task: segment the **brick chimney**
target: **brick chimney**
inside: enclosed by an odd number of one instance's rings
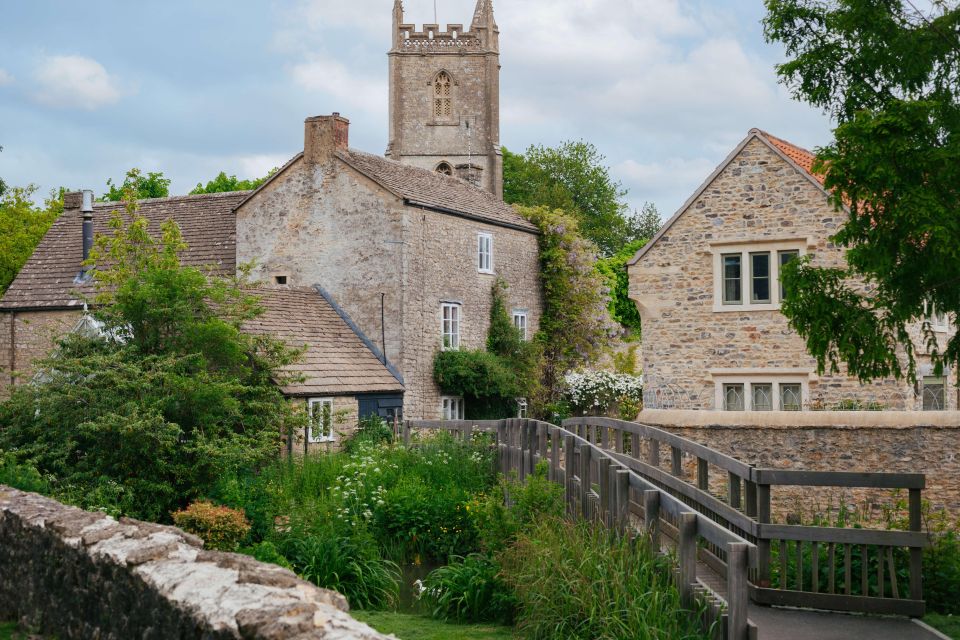
[[[335,112],[329,116],[320,116],[308,118],[305,122],[304,160],[308,163],[325,163],[331,160],[337,149],[347,150],[349,143],[349,120]]]

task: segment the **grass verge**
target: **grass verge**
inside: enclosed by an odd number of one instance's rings
[[[381,633],[394,634],[401,640],[512,640],[516,637],[511,628],[488,624],[454,624],[440,622],[424,616],[389,612],[357,611],[350,611],[353,617],[369,625]]]
[[[939,614],[928,614],[923,619],[924,622],[940,631],[955,640],[960,640],[960,616],[945,615]]]

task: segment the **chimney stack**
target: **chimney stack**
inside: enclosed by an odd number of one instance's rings
[[[73,192],[64,194],[64,205],[65,211],[79,209],[82,217],[82,263],[89,259],[94,243],[93,208],[94,197],[92,190],[85,190],[81,192]],[[89,280],[91,267],[81,264],[80,270],[75,279],[78,284]]]
[[[305,122],[304,160],[308,163],[315,164],[327,163],[332,159],[336,151],[349,149],[349,120],[335,112],[329,116],[320,116],[308,118]]]

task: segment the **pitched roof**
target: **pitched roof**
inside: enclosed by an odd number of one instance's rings
[[[516,210],[492,193],[458,178],[421,168],[408,165],[382,157],[351,149],[337,151],[337,157],[384,188],[413,205],[418,205],[496,225],[505,226],[538,234],[538,229],[518,214]]]
[[[0,301],[0,309],[57,308],[80,306],[84,296],[91,297],[96,293],[92,283],[78,285],[73,281],[79,272],[82,259],[82,218],[77,210],[68,210],[57,219]],[[234,207],[245,197],[247,191],[141,200],[139,213],[148,219],[151,232],[157,234],[163,222],[172,219],[178,223],[188,248],[183,255],[183,263],[192,266],[210,266],[216,274],[232,274],[235,270],[235,243],[236,237]],[[111,212],[123,208],[121,203],[110,202],[94,204],[94,233],[107,233]]]
[[[261,300],[265,313],[244,325],[244,331],[279,338],[292,347],[306,347],[306,351],[300,361],[285,368],[287,372],[300,375],[304,379],[281,388],[286,395],[301,396],[323,396],[402,392],[404,387],[322,295],[312,288],[263,288],[254,292]]]
[[[765,137],[768,141],[802,169],[822,185],[824,184],[825,176],[821,173],[815,173],[813,170],[813,165],[816,155],[812,152],[761,130],[756,130],[759,136]]]
[[[816,186],[823,191],[824,187],[823,175],[813,174],[812,168],[814,153],[755,128],[750,130],[747,136],[720,164],[680,208],[661,228],[655,236],[628,261],[628,266],[634,265],[666,234],[679,218],[709,187],[720,174],[741,152],[752,140],[759,140]]]

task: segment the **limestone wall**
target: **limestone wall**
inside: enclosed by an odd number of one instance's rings
[[[73,328],[83,313],[79,310],[67,310],[63,311],[8,311],[0,312],[0,397],[5,397],[10,385],[19,383],[34,373],[33,362],[49,354],[57,339]],[[11,351],[12,344],[15,348]]]
[[[944,508],[956,519],[960,517],[960,412],[801,412],[767,413],[765,423],[756,418],[757,414],[701,411],[656,411],[644,410],[636,421],[662,428],[760,467],[831,471],[925,473],[927,478],[923,496],[935,509]],[[842,499],[849,505],[861,507],[866,503],[892,502],[891,492],[829,489],[803,490],[781,487],[772,492],[780,516],[796,511],[811,514],[839,504]],[[692,470],[696,461],[688,460]]]
[[[846,376],[819,376],[803,341],[791,328],[777,305],[717,305],[715,298],[715,254],[733,250],[725,247],[757,245],[753,251],[796,249],[813,255],[816,266],[845,267],[844,251],[830,242],[845,217],[830,206],[825,192],[756,137],[742,149],[636,264],[629,267],[631,297],[638,302],[643,321],[642,355],[646,404],[660,408],[703,409],[722,408],[716,401],[716,386],[737,370],[747,379],[761,374],[801,376],[808,389],[804,408],[829,408],[843,402],[873,404],[894,410],[912,410],[922,406],[912,386],[893,380],[881,380],[865,386]],[[957,409],[957,395],[951,378],[947,391],[948,408]],[[921,367],[930,360],[921,354]],[[949,334],[940,334],[941,346]]]
[[[200,540],[175,528],[125,519],[119,521],[100,513],[85,512],[44,497],[0,486],[0,619],[15,619],[61,640],[99,638],[105,640],[188,638],[272,640],[287,639],[375,640],[388,638],[349,617],[346,600],[338,593],[314,587],[281,567],[264,564],[243,555],[204,551]]]

